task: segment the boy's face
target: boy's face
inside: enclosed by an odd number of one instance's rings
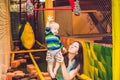
[[[58,34],[59,26],[58,24],[52,24],[51,27],[51,32],[55,35],[57,35]]]

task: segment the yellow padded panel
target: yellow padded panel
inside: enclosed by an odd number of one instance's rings
[[[31,49],[35,43],[35,38],[33,30],[29,22],[26,22],[25,26],[23,27],[25,27],[20,38],[23,45],[26,49]]]

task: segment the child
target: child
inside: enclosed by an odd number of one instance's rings
[[[60,37],[58,36],[59,24],[55,22],[53,22],[53,20],[51,16],[48,16],[48,20],[46,26],[45,32],[45,36],[47,47],[48,48],[47,55],[50,55],[50,58],[47,59],[48,65],[48,71],[53,79],[54,78],[55,78],[56,73],[58,68],[59,68],[60,65],[58,61],[59,60],[57,59],[62,57],[61,49],[63,49],[65,52],[66,50],[63,46],[60,40]],[[55,62],[55,67],[52,65],[54,65],[54,60]],[[54,67],[54,69],[52,68]]]

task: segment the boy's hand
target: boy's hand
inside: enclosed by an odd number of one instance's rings
[[[62,50],[63,54],[66,53],[67,53],[67,51],[65,47],[63,47]]]
[[[50,16],[49,14],[48,18],[48,22],[54,21],[53,20],[53,16]]]

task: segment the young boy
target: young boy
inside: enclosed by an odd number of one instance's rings
[[[46,26],[45,32],[45,36],[47,47],[48,48],[47,55],[51,56],[49,57],[51,58],[46,58],[48,63],[48,71],[53,79],[54,78],[55,78],[56,73],[58,68],[59,68],[60,65],[58,61],[60,59],[57,59],[62,57],[61,49],[63,49],[65,51],[66,50],[63,46],[60,40],[60,37],[58,36],[59,24],[55,22],[53,22],[53,20],[51,16],[48,16],[48,20]],[[52,65],[54,65],[54,60],[55,62],[55,67]],[[52,68],[54,67],[54,69]]]

